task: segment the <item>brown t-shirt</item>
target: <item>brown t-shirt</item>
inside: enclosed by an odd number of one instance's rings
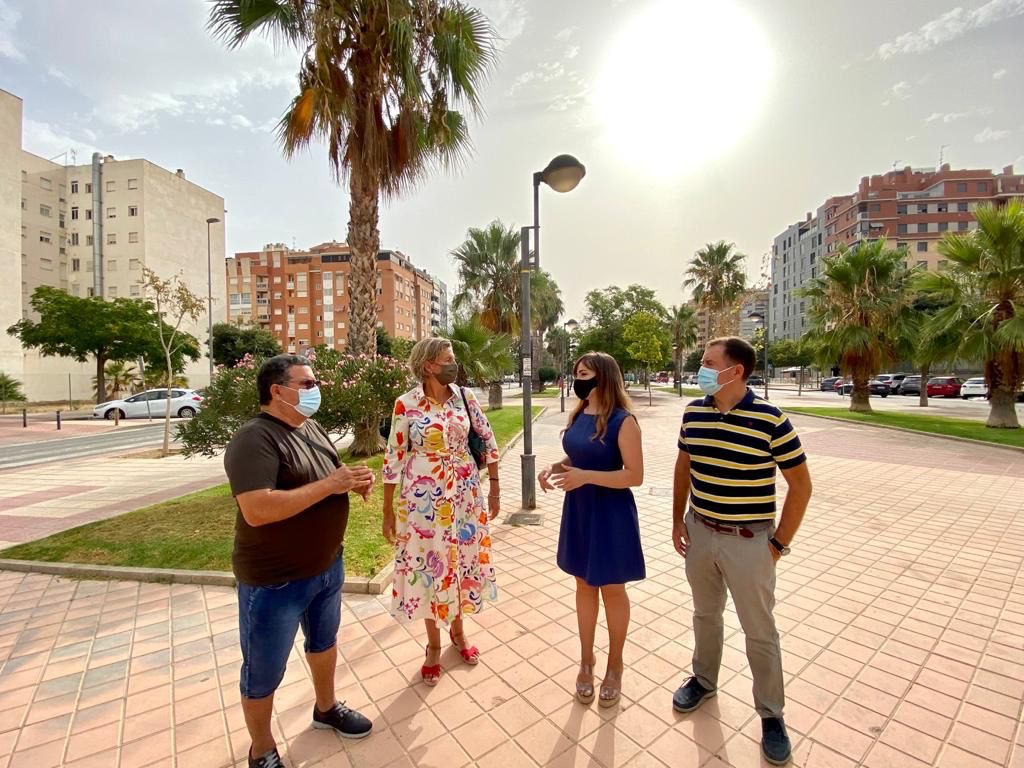
[[[247,524],[239,509],[236,515],[234,548],[232,558],[233,570],[238,581],[249,585],[262,586],[309,578],[322,572],[330,566],[341,550],[349,512],[348,494],[336,494],[327,497],[288,519],[257,527]],[[336,450],[322,427],[309,418],[297,429],[264,412],[240,427],[227,446],[224,463],[233,496],[260,489],[291,490],[326,477],[337,467],[326,453],[308,444],[303,437],[335,454]]]

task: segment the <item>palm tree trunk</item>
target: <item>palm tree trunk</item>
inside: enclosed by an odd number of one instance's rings
[[[1015,406],[1016,395],[1012,387],[1000,386],[992,386],[990,401],[990,412],[985,426],[992,428],[1020,429],[1020,425]]]
[[[491,382],[488,387],[488,407],[490,411],[499,410],[503,407],[503,401],[502,382],[498,381],[499,382]]]
[[[105,365],[107,360],[105,355],[101,354],[96,354],[96,382],[97,404],[103,402],[106,398]]]
[[[928,407],[929,404],[927,390],[927,382],[930,375],[930,365],[922,365],[919,372],[921,376],[919,399],[919,407]]]
[[[851,397],[850,412],[860,412],[871,413],[873,410],[870,404],[870,395],[867,376],[861,375],[855,375],[853,378],[853,389],[851,393]]]
[[[376,265],[379,248],[379,186],[372,180],[353,167],[350,182],[350,200],[348,241],[352,250],[349,293],[349,309],[348,354],[376,357],[376,326],[377,316]],[[371,456],[382,450],[386,444],[380,434],[379,423],[384,414],[378,414],[356,423],[351,453],[356,456]]]

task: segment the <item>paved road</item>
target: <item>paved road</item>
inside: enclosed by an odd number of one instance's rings
[[[150,425],[141,425],[128,430],[92,435],[56,438],[4,444],[0,453],[0,469],[5,469],[79,458],[128,449],[136,450],[161,443],[163,434],[163,423]]]

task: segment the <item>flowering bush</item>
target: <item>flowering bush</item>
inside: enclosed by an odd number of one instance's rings
[[[391,358],[344,355],[332,349],[320,347],[307,353],[321,382],[322,404],[314,418],[329,432],[344,436],[359,423],[381,424],[389,418],[395,399],[412,385],[410,377],[403,363]],[[256,375],[263,360],[247,355],[232,368],[219,368],[212,383],[206,388],[202,407],[196,417],[178,425],[178,436],[186,456],[198,455],[212,457],[222,450],[238,428],[259,412],[259,406]]]

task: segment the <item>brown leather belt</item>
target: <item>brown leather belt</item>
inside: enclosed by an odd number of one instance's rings
[[[755,526],[768,525],[770,521],[755,521],[748,526],[740,524],[724,524],[718,521],[704,516],[698,513],[694,512],[694,517],[701,522],[707,527],[715,532],[727,535],[739,536],[743,538],[754,538],[755,534],[750,526]]]

